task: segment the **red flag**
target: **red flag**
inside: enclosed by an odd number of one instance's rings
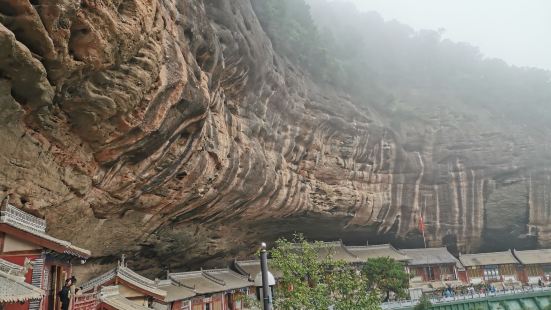
[[[419,219],[418,227],[421,232],[424,233],[425,228],[424,219],[423,221],[423,216],[420,216]]]

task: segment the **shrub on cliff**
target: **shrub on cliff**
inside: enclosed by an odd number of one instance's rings
[[[310,7],[302,0],[253,0],[254,9],[263,28],[270,38],[275,50],[281,55],[286,57],[292,62],[308,71],[314,79],[326,81],[333,81],[338,70],[336,59],[329,53],[328,48],[329,44],[324,40],[316,26],[310,14]]]

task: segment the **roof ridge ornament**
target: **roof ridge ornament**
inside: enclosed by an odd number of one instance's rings
[[[127,267],[126,256],[124,253],[120,255],[122,256],[121,257],[119,261],[118,262],[118,266],[121,267],[125,268]]]

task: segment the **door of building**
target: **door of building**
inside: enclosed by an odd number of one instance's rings
[[[53,265],[49,271],[50,287],[48,307],[48,310],[56,310],[61,308],[60,300],[59,299],[58,292],[62,289],[64,282],[64,275],[61,267]]]

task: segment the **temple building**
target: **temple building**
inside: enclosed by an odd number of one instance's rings
[[[166,307],[165,299],[168,293],[158,287],[159,283],[142,276],[127,267],[127,263],[124,256],[124,254],[115,268],[81,285],[83,293],[88,293],[99,292],[102,287],[113,286],[118,286],[118,294],[123,297],[135,303],[145,307],[157,307],[161,308]]]
[[[515,257],[522,265],[519,271],[519,280],[524,283],[533,284],[539,284],[540,280],[546,283],[551,281],[551,249],[542,249],[538,250],[525,250],[523,251],[513,250],[513,254]]]
[[[23,211],[5,202],[0,209],[0,259],[25,268],[24,278],[25,282],[43,290],[45,298],[28,300],[18,304],[11,304],[3,307],[8,310],[45,309],[58,309],[60,305],[57,293],[62,287],[66,279],[72,277],[72,264],[80,264],[85,262],[91,255],[89,251],[78,247],[67,241],[54,238],[46,233],[46,221]]]
[[[422,289],[424,291],[429,291],[442,288],[449,284],[450,285],[459,283],[458,270],[460,266],[459,261],[444,247],[439,248],[430,248],[408,249],[399,250],[409,258],[407,265],[407,269],[412,277],[410,281],[410,287]]]
[[[473,284],[497,282],[501,282],[505,288],[507,288],[520,285],[517,275],[517,268],[520,263],[513,255],[511,251],[507,250],[502,252],[481,253],[473,254],[460,254],[459,259],[464,267],[466,268],[469,282]]]

